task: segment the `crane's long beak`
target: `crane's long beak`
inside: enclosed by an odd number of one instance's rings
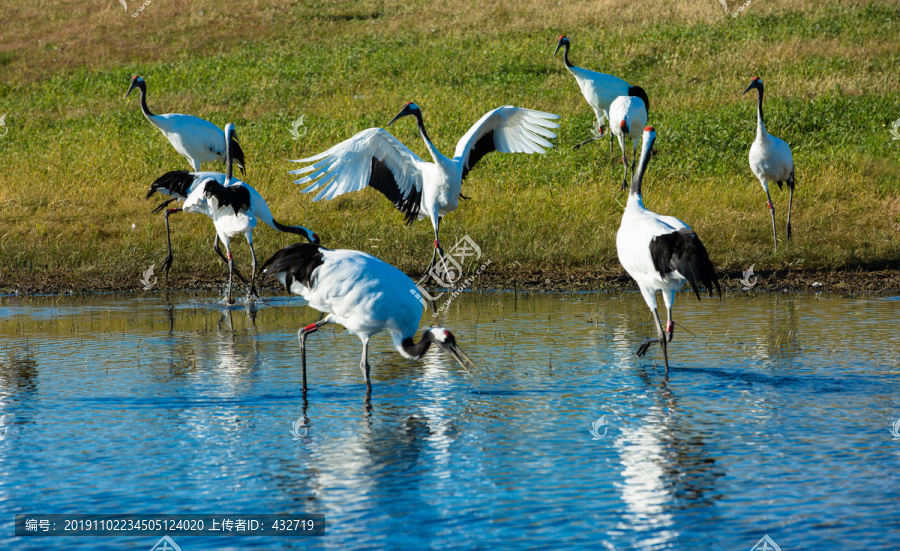
[[[562,41],[559,41],[557,46],[552,57],[556,57],[555,56],[561,48],[562,46]]]
[[[391,126],[394,122],[401,118],[410,114],[410,112],[404,106],[404,109],[399,113],[389,122],[387,126]]]
[[[131,84],[131,85],[126,93],[125,98],[127,98],[132,90],[136,88],[136,81],[133,80]]]
[[[454,343],[442,343],[441,346],[451,354],[458,362],[465,371],[470,375],[469,367],[476,369],[477,367],[471,359],[467,356],[465,352]]]
[[[755,81],[754,83],[751,83],[744,91],[741,95],[743,95],[745,94],[756,87],[755,85]]]

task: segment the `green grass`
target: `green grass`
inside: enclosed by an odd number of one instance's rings
[[[574,64],[620,76],[648,90],[658,149],[644,182],[647,207],[683,219],[700,234],[718,268],[882,269],[900,267],[899,143],[888,132],[900,113],[900,80],[898,76],[900,5],[895,2],[754,1],[737,17],[728,16],[716,0],[678,3],[638,2],[623,8],[596,2],[470,3],[467,8],[431,2],[153,3],[134,19],[115,2],[13,4],[9,11],[17,23],[0,30],[0,115],[6,113],[7,134],[0,142],[0,288],[136,288],[141,271],[165,256],[163,220],[142,197],[157,176],[189,165],[140,114],[137,98],[122,99],[133,73],[146,78],[153,112],[181,112],[236,125],[247,160],[245,180],[262,192],[279,221],[312,227],[329,247],[366,250],[417,274],[431,255],[432,229],[426,220],[406,228],[401,217],[377,191],[367,190],[316,204],[292,182],[290,159],[313,155],[365,128],[385,125],[407,100],[420,104],[434,144],[449,156],[458,138],[487,110],[506,103],[561,114],[557,146],[544,156],[494,154],[482,160],[463,185],[468,200],[442,224],[442,240],[448,246],[467,233],[481,245],[494,270],[586,270],[618,274],[615,237],[626,196],[619,191],[621,167],[605,142],[573,151],[593,123],[592,113],[560,59],[550,59],[559,33],[571,37]],[[794,207],[795,241],[773,253],[765,196],[749,170],[746,157],[755,132],[755,98],[739,95],[756,73],[765,80],[767,129],[791,144],[799,180]],[[208,218],[183,214],[172,217],[176,284],[222,275],[211,249],[213,230]],[[253,234],[261,259],[294,240],[264,227]],[[410,119],[403,119],[390,130],[424,159],[427,154]],[[779,231],[783,237],[788,193],[773,188]],[[303,113],[308,132],[301,140],[291,140],[291,122]],[[245,243],[233,247],[240,266],[249,262]]]

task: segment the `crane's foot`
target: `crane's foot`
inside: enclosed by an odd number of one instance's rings
[[[639,347],[635,355],[637,357],[643,357],[646,353],[649,348],[651,344],[660,344],[663,342],[658,338],[646,338],[643,342]]]
[[[177,198],[172,198],[161,203],[150,212],[153,213],[158,213],[160,212],[168,206],[172,202],[177,200]]]
[[[255,285],[251,285],[249,291],[248,290],[247,300],[249,301],[253,301],[260,300],[260,298],[255,287]]]
[[[169,271],[173,263],[173,256],[170,252],[163,262],[162,267],[165,279],[167,279]]]

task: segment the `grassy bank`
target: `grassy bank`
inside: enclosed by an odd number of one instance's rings
[[[329,247],[368,250],[414,275],[429,260],[432,230],[426,220],[405,228],[400,214],[374,189],[315,204],[291,182],[289,159],[313,155],[365,128],[385,125],[407,100],[420,104],[433,142],[449,156],[458,138],[487,110],[507,103],[561,114],[558,145],[545,156],[494,155],[479,162],[462,191],[473,198],[445,219],[441,235],[448,246],[466,234],[481,245],[493,271],[620,274],[614,241],[626,195],[620,192],[621,166],[605,145],[571,149],[588,134],[593,115],[560,59],[550,59],[559,34],[570,36],[574,64],[620,76],[648,90],[658,150],[645,180],[645,202],[650,208],[685,219],[703,238],[715,263],[724,271],[757,270],[875,270],[900,268],[899,144],[888,131],[900,114],[900,2],[755,0],[734,18],[715,0],[672,2],[473,2],[461,9],[459,2],[152,2],[141,12],[107,1],[7,3],[0,33],[0,111],[8,129],[0,144],[0,289],[138,289],[140,272],[165,257],[164,226],[143,196],[148,184],[164,172],[189,166],[140,114],[137,98],[122,99],[133,73],[148,82],[150,108],[158,113],[182,112],[237,126],[249,168],[244,179],[262,192],[279,221],[312,227]],[[748,168],[747,153],[755,131],[755,99],[739,94],[757,73],[765,79],[767,129],[792,145],[799,183],[794,206],[795,241],[774,253],[764,194]],[[221,268],[211,252],[213,229],[204,216],[173,216],[174,284],[183,286],[221,276]],[[254,233],[261,258],[294,240],[265,228]],[[409,118],[390,130],[424,159],[427,154]],[[773,189],[780,232],[783,236],[788,193]],[[292,140],[291,123],[303,114],[306,135]],[[245,243],[237,242],[234,255],[242,266],[250,261]]]

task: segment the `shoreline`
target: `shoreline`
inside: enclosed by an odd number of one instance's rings
[[[720,282],[723,292],[744,292],[748,293],[775,292],[843,294],[900,294],[900,269],[862,270],[816,270],[770,269],[755,272],[756,282],[749,290],[740,282],[744,274],[737,272],[719,272]],[[551,269],[504,268],[492,271],[493,265],[473,279],[471,287],[464,287],[462,291],[521,292],[578,292],[637,291],[637,286],[631,278],[620,272],[585,268]],[[137,273],[123,285],[123,277],[82,278],[55,274],[44,274],[41,278],[31,277],[15,283],[0,280],[0,294],[7,296],[120,294],[144,293]],[[213,291],[222,288],[223,275],[204,273],[174,274],[167,280],[159,279],[152,292],[169,290],[174,292]],[[273,283],[259,286],[260,290],[283,290],[282,286]],[[462,275],[462,282],[474,275],[473,271]],[[414,274],[411,279],[417,280],[422,274]]]

